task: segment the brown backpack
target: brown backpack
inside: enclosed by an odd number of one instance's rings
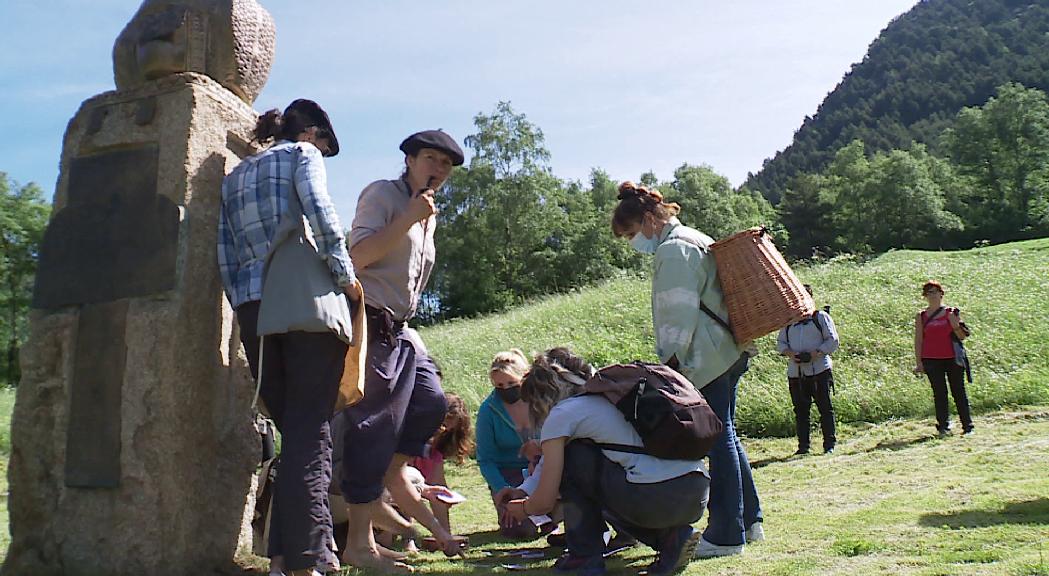
[[[660,459],[699,460],[706,455],[723,430],[723,424],[707,403],[705,399],[683,375],[664,365],[637,361],[630,364],[615,364],[599,370],[584,386],[586,393],[602,395],[617,407],[641,437],[644,448],[617,444],[597,444],[603,449],[651,455]]]

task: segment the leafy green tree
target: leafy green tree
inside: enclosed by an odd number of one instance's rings
[[[589,189],[579,183],[562,181],[553,175],[547,163],[550,156],[545,147],[542,131],[504,101],[490,114],[479,114],[474,118],[477,131],[464,140],[473,151],[469,165],[456,171],[438,197],[437,262],[432,290],[427,299],[429,316],[421,319],[425,322],[444,318],[476,315],[506,308],[526,298],[578,287],[640,266],[641,257],[611,235],[609,219],[617,197],[617,185],[605,172],[593,170]]]
[[[824,198],[832,200],[835,205],[834,219],[839,231],[839,248],[855,251],[872,251],[879,252],[898,247],[927,248],[944,248],[952,246],[952,234],[962,229],[962,220],[947,209],[948,197],[953,191],[945,189],[944,180],[951,172],[945,162],[930,155],[924,146],[915,144],[910,151],[898,150],[877,154],[869,162],[863,155],[863,142],[855,141],[839,152],[830,168],[828,185]]]
[[[555,235],[564,246],[552,264],[555,268],[559,286],[568,288],[586,285],[626,270],[637,271],[643,266],[642,256],[630,247],[628,243],[614,237],[611,232],[611,215],[617,202],[618,184],[601,170],[592,170],[589,190],[583,190],[577,183],[567,185],[563,206],[567,216],[562,228]]]
[[[440,196],[437,237],[439,260],[435,276],[435,287],[443,316],[469,316],[504,308],[525,297],[556,288],[557,284],[549,265],[561,247],[554,233],[564,225],[566,213],[562,206],[565,192],[562,184],[550,171],[542,131],[505,102],[500,102],[491,115],[479,114],[473,119],[478,132],[467,137],[465,143],[474,151],[469,166],[456,172]]]
[[[34,276],[36,269],[39,248],[50,212],[50,206],[43,198],[43,191],[34,183],[21,186],[9,180],[6,173],[0,172],[0,307],[2,314],[0,329],[6,344],[0,368],[6,381],[15,386],[20,378],[18,363],[19,348],[27,332],[26,320],[30,304]]]
[[[718,240],[741,230],[757,226],[766,226],[771,229],[778,242],[786,243],[786,233],[779,225],[778,215],[770,203],[759,194],[746,189],[734,190],[726,177],[717,173],[709,166],[684,164],[674,171],[674,180],[661,188],[667,201],[677,202],[681,207],[680,219],[687,225],[698,229]]]
[[[1010,83],[999,87],[996,97],[990,98],[984,106],[977,108],[965,108],[959,113],[955,125],[945,133],[944,138],[948,152],[959,174],[971,180],[971,193],[965,198],[966,216],[979,238],[1000,242],[1049,233],[1046,205],[1049,200],[1049,99],[1044,92]]]
[[[835,206],[829,199],[829,178],[819,174],[800,174],[793,179],[791,186],[785,190],[780,203],[777,207],[782,225],[789,231],[789,241],[786,245],[786,252],[794,257],[805,258],[830,254],[837,244],[834,218]]]

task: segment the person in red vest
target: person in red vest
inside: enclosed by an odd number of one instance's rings
[[[950,430],[947,395],[948,383],[966,436],[974,430],[964,379],[964,360],[959,363],[956,344],[968,336],[963,328],[959,309],[944,306],[943,299],[945,293],[941,283],[929,280],[922,286],[922,294],[929,305],[916,315],[914,345],[916,364],[914,370],[915,374],[925,373],[930,381],[933,392],[937,422],[936,429],[941,436],[948,434]]]

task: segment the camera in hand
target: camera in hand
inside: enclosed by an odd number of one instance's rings
[[[809,352],[801,352],[796,354],[797,360],[800,362],[810,362],[812,359],[812,354]]]

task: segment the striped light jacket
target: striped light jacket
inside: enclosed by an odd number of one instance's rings
[[[680,363],[679,370],[698,388],[702,388],[729,369],[739,358],[743,351],[735,342],[731,334],[699,308],[701,299],[716,315],[727,320],[728,316],[713,257],[704,249],[714,242],[709,236],[683,225],[675,218],[663,227],[655,256],[652,289],[652,311],[657,353],[663,363],[675,355]]]

